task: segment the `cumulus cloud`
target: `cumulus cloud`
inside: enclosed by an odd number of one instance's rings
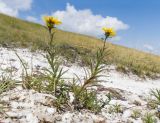
[[[35,17],[31,16],[27,16],[26,19],[27,20],[33,22],[39,23],[38,19]]]
[[[160,55],[160,51],[159,53],[160,49],[159,45],[155,44],[157,45],[151,44],[153,45],[149,44],[144,44],[142,48],[142,50],[146,51],[150,53],[153,53],[157,55]]]
[[[90,9],[78,10],[73,6],[68,3],[66,7],[66,10],[61,11],[57,11],[51,14],[59,19],[64,23],[59,27],[64,30],[85,34],[93,36],[100,36],[102,33],[101,28],[105,26],[107,27],[111,27],[118,31],[119,30],[125,30],[129,28],[129,26],[121,21],[115,17],[109,17],[111,16],[104,17],[100,15],[94,15]]]
[[[32,0],[0,0],[0,13],[2,13],[12,16],[18,16],[20,10],[21,11],[25,11],[31,9]]]
[[[154,47],[153,46],[148,44],[144,44],[144,46],[143,46],[146,50],[153,51],[154,51]]]

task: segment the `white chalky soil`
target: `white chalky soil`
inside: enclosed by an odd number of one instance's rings
[[[149,90],[159,88],[160,90],[160,80],[149,80],[151,79],[144,80],[140,80],[137,76],[130,74],[129,76],[123,74],[116,71],[114,66],[108,66],[109,72],[106,71],[103,73],[109,77],[100,78],[107,81],[100,84],[105,88],[111,88],[116,90],[120,90],[120,94],[124,97],[124,100],[120,99],[112,99],[111,104],[120,104],[124,109],[123,113],[109,113],[108,111],[109,105],[106,106],[99,115],[96,115],[85,111],[81,113],[77,112],[66,112],[62,114],[58,114],[53,106],[47,105],[43,105],[51,101],[55,102],[55,97],[51,96],[51,95],[39,93],[32,90],[25,90],[20,87],[18,87],[3,94],[2,100],[10,104],[11,107],[7,113],[12,119],[8,118],[0,120],[0,122],[9,123],[38,123],[41,121],[45,120],[49,122],[68,123],[72,122],[75,123],[81,122],[85,123],[100,122],[115,123],[119,122],[130,123],[131,121],[135,123],[142,123],[141,118],[135,119],[131,118],[132,110],[137,109],[141,110],[143,115],[143,113],[147,112],[146,99],[149,94]],[[12,68],[13,72],[8,75],[17,80],[21,80],[22,71],[22,66],[18,58],[15,53],[12,49],[0,48],[0,74],[3,75],[9,74],[7,72],[7,68]],[[32,53],[27,49],[15,49],[19,56],[23,59],[28,63],[28,71],[39,69],[43,69],[44,67],[48,67],[47,63],[41,52],[36,52]],[[76,74],[80,76],[83,80],[84,74],[85,76],[83,69],[74,63],[71,67],[63,66],[65,70],[69,70],[64,76],[67,80],[71,78]],[[100,95],[105,98],[106,90],[100,92]],[[141,106],[135,106],[134,101],[137,101],[141,103]],[[155,112],[154,110],[150,112]]]

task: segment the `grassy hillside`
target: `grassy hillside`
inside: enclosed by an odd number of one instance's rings
[[[33,49],[42,48],[43,48],[44,44],[48,41],[48,34],[46,28],[41,25],[24,21],[11,17],[1,14],[0,15],[0,44],[3,46],[13,45],[21,47],[29,47]],[[106,56],[106,61],[109,63],[116,64],[117,66],[117,70],[127,73],[131,71],[135,74],[140,75],[138,76],[143,77],[147,76],[152,78],[156,78],[160,72],[160,57],[158,56],[142,52],[132,49],[116,45],[110,44],[112,43],[107,43],[107,46],[110,52],[110,54]],[[62,55],[74,62],[74,60],[78,57],[76,56],[80,56],[84,62],[86,61],[87,57],[92,57],[93,52],[99,47],[102,45],[102,41],[98,39],[91,37],[78,34],[74,33],[67,32],[59,30],[56,30],[54,41],[60,46]]]

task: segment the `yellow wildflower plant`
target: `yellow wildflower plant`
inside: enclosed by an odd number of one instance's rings
[[[43,19],[46,24],[46,26],[50,29],[54,28],[56,24],[57,25],[60,25],[62,22],[56,18],[51,16],[44,16]]]
[[[116,36],[116,33],[114,29],[112,28],[108,28],[105,27],[101,29],[105,32],[105,36],[107,37],[111,37],[109,38]]]

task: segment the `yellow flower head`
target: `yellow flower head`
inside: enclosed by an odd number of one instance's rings
[[[112,37],[116,36],[116,33],[114,29],[112,28],[108,28],[105,27],[101,29],[106,33],[104,34],[108,37]]]
[[[46,26],[50,29],[54,28],[56,24],[57,25],[60,25],[62,22],[58,20],[58,19],[51,16],[44,16],[43,19],[46,24]]]

